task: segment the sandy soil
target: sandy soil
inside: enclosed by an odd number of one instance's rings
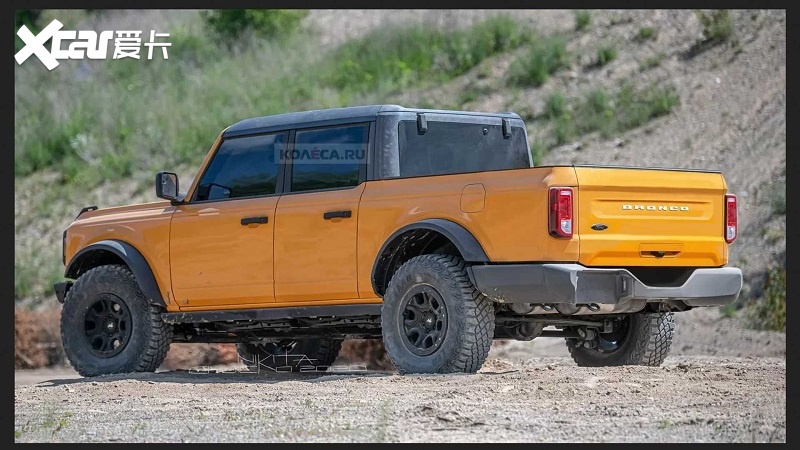
[[[215,367],[213,371],[188,370],[82,379],[67,369],[17,371],[15,394],[15,437],[18,442],[49,441],[140,441],[192,442],[273,441],[334,441],[469,442],[473,441],[692,442],[751,442],[786,441],[786,374],[784,333],[744,331],[736,319],[721,318],[716,310],[701,310],[680,314],[673,353],[661,367],[578,368],[568,357],[562,340],[554,338],[496,344],[481,371],[475,375],[400,376],[391,372],[361,372],[309,374],[257,374],[234,372],[237,366]]]

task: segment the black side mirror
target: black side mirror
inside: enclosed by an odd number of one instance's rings
[[[173,201],[178,200],[179,184],[178,177],[175,173],[162,171],[156,174],[155,187],[157,197]]]

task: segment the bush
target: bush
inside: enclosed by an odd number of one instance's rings
[[[546,149],[544,145],[541,140],[535,139],[530,146],[530,151],[533,163],[534,166],[538,166],[541,162],[544,155]]]
[[[613,60],[617,58],[617,52],[615,48],[610,46],[604,46],[599,49],[597,53],[597,66],[603,66],[607,64]]]
[[[757,300],[749,310],[749,315],[750,323],[753,328],[766,330],[785,331],[786,323],[786,272],[785,267],[773,267],[769,269],[762,297]]]
[[[637,40],[644,41],[657,38],[657,32],[655,28],[651,27],[644,27],[639,30],[637,36]]]
[[[575,12],[575,30],[580,31],[584,30],[590,23],[591,19],[591,15],[590,11],[582,10]]]
[[[720,43],[728,40],[733,35],[733,25],[729,10],[722,10],[714,10],[709,13],[701,11],[697,11],[697,16],[703,29],[703,35],[706,42]]]
[[[529,32],[508,16],[495,16],[466,29],[454,30],[443,30],[423,25],[376,30],[365,37],[349,41],[341,46],[332,56],[332,67],[323,70],[327,73],[328,83],[337,88],[361,92],[383,85],[390,87],[404,87],[423,78],[428,81],[442,80],[462,74],[490,56],[518,47],[529,40]]]
[[[625,86],[612,96],[602,90],[594,90],[589,92],[583,100],[571,107],[564,105],[564,112],[556,118],[553,127],[555,145],[563,144],[575,137],[593,132],[599,132],[603,138],[608,138],[616,133],[628,130],[642,125],[650,120],[668,113],[680,102],[674,88],[653,86],[640,90],[635,90],[630,86]]]
[[[785,182],[778,182],[772,190],[771,201],[771,207],[773,215],[786,215],[786,186]]]
[[[225,10],[203,11],[201,14],[207,26],[225,39],[236,39],[243,31],[252,30],[260,35],[268,37],[277,37],[294,31],[298,26],[301,20],[308,14],[308,10],[274,9],[223,9]]]
[[[642,72],[651,68],[659,66],[664,58],[665,55],[662,53],[657,54],[646,58],[641,62],[639,67]]]
[[[567,66],[569,59],[569,55],[566,49],[566,44],[563,38],[554,37],[538,41],[533,44],[523,56],[513,61],[509,69],[510,75],[510,81],[514,84],[525,86],[527,85],[540,86],[548,79],[549,75]]]
[[[563,115],[566,111],[566,101],[564,97],[561,93],[556,92],[552,94],[547,98],[545,106],[545,114],[548,118],[553,119],[557,118]]]
[[[33,35],[37,35],[41,31],[37,25],[37,21],[41,14],[41,10],[21,9],[17,9],[15,12],[15,31],[18,31],[23,24],[30,30]],[[15,33],[15,53],[22,49],[25,44]]]

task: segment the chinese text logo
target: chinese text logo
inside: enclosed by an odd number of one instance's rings
[[[89,30],[67,30],[61,31],[63,24],[57,20],[54,20],[36,36],[24,25],[16,33],[26,45],[14,56],[19,65],[34,55],[51,71],[59,65],[58,60],[69,59],[106,59],[109,41],[116,35],[112,59],[131,58],[140,59],[140,54],[142,42],[141,31],[101,31],[98,38],[97,32]],[[160,48],[163,59],[168,59],[167,48],[173,44],[166,42],[157,42],[157,39],[169,38],[169,33],[161,33],[151,30],[149,41],[144,43],[147,48],[148,60],[153,59],[154,48]],[[66,49],[62,48],[62,41],[72,41]],[[52,38],[49,52],[45,47],[45,43]]]

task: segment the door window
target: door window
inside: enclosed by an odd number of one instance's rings
[[[280,153],[285,147],[289,133],[274,134],[232,138],[223,141],[210,163],[198,185],[196,197],[196,201],[208,201],[260,196],[275,194],[280,166]]]
[[[362,124],[301,131],[296,131],[295,144],[291,154],[292,163],[291,180],[291,192],[331,189],[356,186],[359,182],[359,176],[361,165],[365,163],[368,139],[368,124]]]

